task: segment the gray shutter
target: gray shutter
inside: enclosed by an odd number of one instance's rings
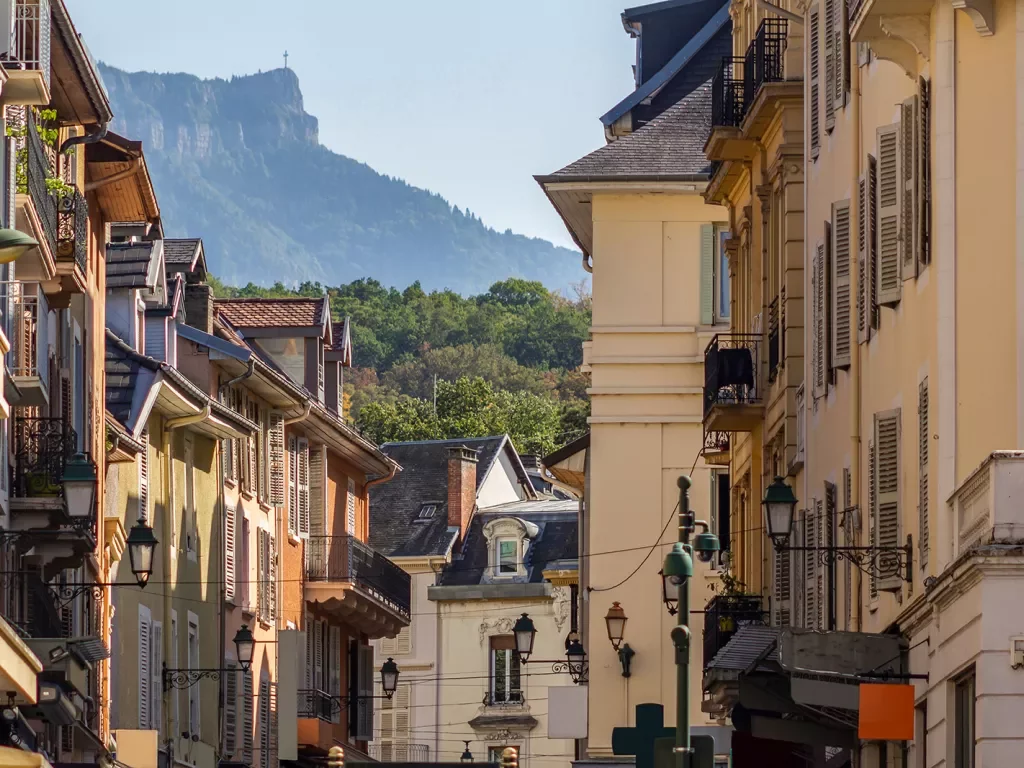
[[[833,0],[836,17],[835,22],[835,72],[833,89],[834,93],[834,109],[840,110],[845,107],[850,84],[850,45],[848,23],[847,3],[843,0]]]
[[[931,185],[930,140],[930,82],[922,76],[919,80],[918,111],[916,146],[918,161],[918,192],[917,197],[918,213],[917,250],[919,262],[919,271],[930,262]]]
[[[152,725],[151,712],[151,684],[152,680],[151,659],[151,615],[149,609],[140,605],[138,629],[138,729],[143,730],[150,730]]]
[[[224,556],[225,572],[225,599],[233,602],[236,592],[236,557],[237,519],[235,506],[231,504],[225,504],[225,552]]]
[[[900,545],[900,410],[896,409],[875,414],[875,430],[874,441],[876,453],[876,495],[877,515],[876,532],[879,548],[891,549]],[[902,579],[897,575],[879,580],[879,590],[901,590]]]
[[[877,468],[877,462],[874,439],[872,438],[868,444],[869,488],[868,533],[870,547],[878,547],[877,526],[877,494],[876,490]],[[870,598],[873,600],[877,599],[878,591],[878,581],[873,568],[870,575]]]
[[[824,278],[825,248],[823,240],[816,243],[814,259],[812,265],[812,317],[813,333],[812,337],[813,395],[815,399],[822,397],[826,394],[826,375],[824,349],[825,345],[824,324]]]
[[[701,261],[700,286],[700,321],[702,325],[711,325],[715,323],[714,300],[714,282],[715,278],[714,271],[715,262],[714,255],[714,228],[712,224],[702,224],[700,234]]]
[[[869,309],[867,315],[869,322],[868,334],[870,338],[874,336],[874,331],[879,328],[880,312],[878,297],[877,242],[876,234],[878,229],[878,209],[877,204],[878,174],[877,161],[874,155],[868,154],[867,159],[867,195],[868,217],[866,224],[866,261],[869,278]]]
[[[277,693],[277,684],[273,682],[268,682],[268,719],[269,735],[268,740],[270,748],[268,762],[270,768],[278,768],[279,764],[278,716]]]
[[[150,662],[151,672],[150,686],[151,704],[151,728],[163,733],[162,706],[162,700],[163,640],[162,623],[154,621],[152,625]]]
[[[249,765],[253,763],[254,712],[254,695],[252,675],[252,670],[242,671],[242,707],[243,711],[242,724],[242,761]]]
[[[272,623],[276,620],[277,596],[277,581],[276,577],[277,571],[277,554],[276,537],[269,533],[266,538],[268,542],[268,582],[267,586],[268,600],[268,620]]]
[[[819,110],[820,70],[820,22],[819,5],[815,3],[809,12],[809,28],[808,32],[809,40],[809,94],[810,152],[811,160],[817,159],[820,148],[820,114]]]
[[[857,254],[857,328],[858,342],[863,343],[868,340],[868,329],[870,324],[868,318],[869,296],[869,285],[866,267],[866,230],[867,208],[866,204],[867,184],[866,174],[858,177],[858,200],[857,209],[858,231]]]
[[[835,102],[834,95],[836,90],[837,70],[837,56],[835,48],[836,40],[836,10],[837,0],[824,0],[824,48],[825,70],[825,132],[831,132],[834,127],[835,119]]]
[[[852,307],[850,201],[846,200],[832,204],[831,289],[831,348],[832,366],[836,368],[848,368],[851,363],[852,329],[851,322]]]
[[[280,507],[285,504],[285,489],[284,416],[279,412],[271,412],[269,419],[269,433],[268,437],[270,460],[270,503],[275,506]]]
[[[809,629],[817,629],[818,603],[818,572],[817,553],[808,549],[801,553],[803,557],[804,601],[804,628]],[[813,500],[810,508],[804,512],[804,524],[803,529],[804,539],[803,546],[807,548],[813,548],[818,546],[818,539],[817,530],[821,504],[820,500]]]
[[[918,235],[917,218],[918,214],[917,199],[918,170],[917,139],[919,128],[917,116],[917,95],[905,99],[902,105],[902,117],[900,125],[901,163],[900,185],[901,213],[900,240],[902,264],[902,278],[905,280],[916,277],[918,261],[917,248]]]
[[[921,568],[927,568],[930,543],[929,516],[929,405],[928,378],[926,377],[919,383],[919,402],[918,406],[919,422],[919,528],[918,535]]]
[[[901,165],[899,131],[899,123],[877,128],[876,134],[878,156],[877,171],[877,210],[876,214],[877,230],[876,267],[878,286],[877,303],[884,306],[892,306],[900,302],[902,286],[900,271],[900,224],[901,216],[900,193],[900,173]]]
[[[372,646],[365,646],[359,645],[357,649],[358,655],[358,706],[355,739],[362,741],[369,741],[373,740],[374,684],[374,651]]]
[[[237,747],[237,719],[238,677],[236,671],[236,665],[234,661],[226,660],[224,666],[227,671],[224,677],[224,758],[232,759]]]
[[[270,681],[262,678],[259,685],[259,713],[258,711],[260,753],[259,764],[260,768],[270,768],[270,762],[270,692]]]
[[[342,653],[341,630],[340,626],[333,625],[329,626],[329,655],[328,659],[329,681],[329,687],[328,692],[333,696],[341,696],[341,665]],[[332,718],[335,723],[341,723],[341,711],[336,712],[332,710]]]
[[[774,581],[773,585],[774,597],[774,611],[773,624],[780,627],[789,626],[791,619],[791,565],[790,561],[791,555],[788,551],[773,548]]]
[[[322,537],[326,535],[325,507],[326,500],[325,485],[325,465],[322,446],[307,447],[303,454],[302,443],[300,439],[300,470],[304,461],[308,469],[308,490],[305,495],[308,501],[302,502],[303,491],[300,477],[300,511],[304,503],[309,512],[309,523],[310,537]],[[308,457],[303,460],[302,456]]]

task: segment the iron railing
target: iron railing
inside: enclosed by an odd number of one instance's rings
[[[712,81],[712,126],[739,127],[746,112],[745,98],[746,88],[744,80],[744,57],[724,57]]]
[[[341,710],[340,702],[332,695],[317,689],[300,689],[296,692],[298,696],[297,711],[297,717],[304,719],[319,719],[329,722],[333,721]]]
[[[704,359],[705,382],[704,387],[704,414],[705,420],[714,406],[725,404],[755,404],[760,402],[762,395],[758,384],[762,339],[762,334],[727,333],[715,335],[705,350]]]
[[[49,388],[49,362],[47,353],[49,305],[41,284],[34,282],[9,281],[0,283],[0,306],[7,315],[5,329],[8,334],[11,347],[8,359],[8,366],[10,375],[20,377],[38,377],[44,390]]]
[[[75,430],[61,417],[18,417],[13,420],[12,439],[11,495],[15,497],[54,497],[63,495],[62,480],[67,460],[76,453],[77,437]]]
[[[377,599],[405,616],[409,616],[411,601],[411,576],[387,558],[352,536],[311,536],[306,543],[306,577],[308,581],[350,582],[370,593]]]
[[[714,431],[704,431],[704,445],[702,453],[705,455],[709,454],[726,453],[730,450],[730,435],[728,432]]]
[[[47,180],[54,178],[53,164],[37,128],[38,118],[33,110],[27,109],[26,116],[25,153],[19,153],[19,162],[23,157],[25,164],[25,189],[20,191],[27,192],[33,200],[52,254],[56,254],[57,243],[58,213],[56,194],[50,190]]]
[[[57,578],[50,582],[45,581],[39,570],[27,567],[23,570],[3,573],[0,578],[5,584],[7,607],[9,614],[5,618],[26,638],[78,638],[99,635],[99,619],[98,610],[103,594],[103,588],[99,586],[92,588],[79,584],[74,571],[65,571]]]
[[[369,757],[384,763],[424,763],[430,761],[429,755],[430,751],[429,746],[424,744],[411,744],[398,741],[383,743],[374,743],[369,745]]]
[[[744,58],[744,72],[746,80],[745,103],[748,109],[764,83],[783,81],[784,77],[784,55],[786,47],[788,24],[786,19],[768,17],[763,19],[749,45]]]
[[[50,85],[51,16],[49,0],[17,0],[13,3],[6,4],[10,16],[2,19],[10,31],[10,39],[3,59],[5,69],[35,70],[41,73],[48,89]]]
[[[88,209],[86,197],[76,189],[59,197],[58,206],[57,257],[64,259],[73,258],[84,275],[87,270],[87,231]]]
[[[768,378],[770,384],[775,381],[781,358],[781,340],[780,325],[779,298],[775,297],[771,302],[768,309]]]
[[[500,691],[489,689],[483,695],[482,703],[486,706],[494,707],[513,706],[521,706],[524,702],[524,696],[522,690]]]
[[[763,599],[760,595],[716,595],[707,604],[705,611],[703,662],[705,667],[732,638],[740,627],[747,625],[768,625],[768,612],[764,610]]]

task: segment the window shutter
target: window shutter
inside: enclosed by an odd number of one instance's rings
[[[831,622],[835,616],[836,598],[836,590],[835,569],[821,565],[818,569],[818,578],[822,586],[819,592],[819,628],[831,630],[837,629]],[[837,489],[834,484],[825,482],[824,516],[819,523],[822,542],[821,546],[832,548],[837,547]],[[832,615],[825,614],[830,603],[832,607]]]
[[[261,678],[259,686],[259,731],[260,755],[259,762],[260,768],[270,768],[270,732],[269,693],[270,685],[268,680]]]
[[[225,660],[224,666],[227,671],[224,678],[224,757],[230,760],[234,756],[237,746],[237,711],[238,681],[235,661]]]
[[[333,696],[341,696],[341,662],[342,656],[341,627],[332,625],[329,629],[329,656],[328,660],[329,678],[329,693]],[[336,723],[341,723],[341,711],[334,712],[332,707],[332,720]]]
[[[773,548],[774,568],[774,598],[775,604],[773,622],[776,627],[789,626],[791,620],[790,611],[791,590],[790,575],[790,553]]]
[[[284,443],[284,416],[278,412],[271,412],[269,419],[269,433],[268,437],[270,460],[270,503],[275,506],[280,507],[285,504],[285,466]]]
[[[824,39],[825,75],[825,128],[828,133],[833,129],[835,120],[835,103],[834,94],[836,89],[837,71],[836,53],[835,49],[836,37],[835,29],[837,0],[824,0]]]
[[[919,83],[916,148],[918,161],[918,193],[917,197],[918,213],[918,239],[917,252],[919,263],[919,270],[930,263],[931,185],[930,140],[930,82],[922,76]]]
[[[289,435],[288,441],[288,521],[289,533],[299,533],[299,515],[297,478],[298,462],[297,439],[296,435]]]
[[[231,504],[225,504],[225,557],[224,561],[225,567],[225,599],[232,602],[235,597],[236,577],[235,573],[236,531],[237,524],[235,507]]]
[[[831,290],[832,318],[831,350],[832,364],[834,368],[848,368],[851,363],[852,330],[851,325],[851,295],[850,200],[845,200],[832,204]]]
[[[878,156],[877,167],[877,210],[876,214],[877,230],[876,267],[878,286],[877,304],[891,307],[900,301],[902,288],[900,270],[900,221],[901,217],[900,194],[900,180],[901,166],[899,132],[899,123],[877,128],[876,136]]]
[[[257,442],[261,436],[259,433],[246,437],[248,466],[247,489],[251,495],[258,495],[258,459]],[[247,414],[250,419],[259,424],[258,406],[247,398]]]
[[[867,517],[869,529],[868,534],[870,546],[878,547],[877,526],[877,494],[876,490],[877,462],[874,439],[870,439],[868,445],[869,483],[869,508]],[[878,591],[878,581],[873,568],[870,575],[870,598],[873,600],[877,599]]]
[[[151,704],[150,712],[151,722],[151,729],[163,732],[162,711],[162,688],[163,646],[162,623],[153,621],[152,625],[150,659],[151,680],[150,684]]]
[[[900,544],[900,411],[897,409],[876,414],[874,442],[876,450],[876,497],[877,513],[876,532],[879,548],[893,548]],[[901,578],[898,575],[879,580],[879,590],[900,590],[902,583]]]
[[[144,446],[138,458],[138,517],[150,524],[149,506],[148,502],[149,496],[149,451],[150,445],[148,427],[142,430],[140,443]]]
[[[242,673],[242,761],[249,765],[253,763],[254,713],[254,702],[252,674],[249,670]]]
[[[408,761],[410,730],[411,685],[407,684],[398,685],[394,698],[394,723],[393,727],[394,757],[395,761]]]
[[[313,668],[314,654],[313,650],[314,634],[314,624],[311,615],[306,610],[304,622],[305,635],[306,639],[305,656],[303,665],[305,672],[305,682],[304,689],[310,690],[315,688],[313,681]]]
[[[847,94],[849,90],[850,46],[848,23],[847,3],[843,0],[832,0],[836,17],[834,23],[835,42],[834,46],[835,68],[833,90],[834,110],[840,110],[845,107]]]
[[[805,604],[804,605],[804,628],[809,629],[817,629],[818,603],[818,579],[817,575],[818,567],[816,553],[811,551],[803,551]],[[804,512],[804,546],[809,548],[818,547],[817,527],[821,505],[820,500],[813,500],[812,508]]]
[[[318,691],[322,691],[324,687],[323,678],[323,634],[324,622],[317,619],[314,624],[313,655],[313,681],[312,688]]]
[[[866,236],[866,246],[867,250],[866,259],[869,276],[869,310],[867,316],[870,321],[869,336],[873,337],[875,330],[879,328],[880,312],[878,297],[877,242],[878,220],[878,201],[877,197],[878,181],[878,174],[877,161],[874,155],[868,154],[867,159],[867,198],[868,214]]]
[[[357,509],[356,486],[355,482],[353,478],[348,478],[347,483],[346,506],[346,511],[347,533],[353,536],[357,535],[356,531],[357,523]]]
[[[917,95],[905,99],[902,105],[902,117],[900,125],[901,163],[901,186],[900,190],[901,212],[900,238],[902,262],[902,276],[904,280],[916,277],[918,260],[917,251],[918,230],[917,223],[918,210],[917,203],[918,166],[917,147],[917,140],[919,129],[917,114]]]
[[[357,646],[358,652],[358,706],[355,739],[362,741],[369,741],[373,740],[374,682],[374,652],[372,646]]]
[[[820,20],[819,7],[816,2],[810,10],[809,19],[809,89],[810,155],[812,160],[816,160],[818,156],[820,147],[819,79],[820,61]]]
[[[700,275],[700,321],[702,325],[711,325],[715,323],[714,308],[714,228],[712,224],[702,224],[700,231],[701,270]]]
[[[826,381],[824,357],[824,320],[822,316],[824,312],[824,285],[823,278],[825,255],[823,241],[818,241],[815,247],[815,253],[812,265],[811,289],[812,293],[812,317],[813,333],[812,337],[813,391],[813,397],[816,399],[824,396],[826,391]]]
[[[270,623],[276,621],[277,593],[277,582],[276,578],[277,564],[277,558],[276,537],[269,533],[266,537],[268,544],[268,583],[267,587],[268,599],[268,619]]]
[[[858,193],[857,216],[858,223],[857,266],[858,293],[857,298],[857,324],[858,342],[862,343],[868,340],[868,331],[869,323],[867,316],[869,301],[869,293],[866,266],[866,202],[867,182],[865,174],[858,177]]]
[[[318,535],[324,535],[325,528],[324,519],[324,508],[325,498],[323,478],[324,472],[323,447],[316,447],[311,450],[308,440],[300,438],[298,442],[297,487],[299,535],[307,540],[310,536],[311,524],[311,517],[317,516],[318,523],[314,528]],[[315,498],[311,492],[314,480],[317,493]]]
[[[151,659],[151,612],[145,605],[139,605],[138,644],[138,729],[143,730],[151,730],[151,684],[152,680]]]
[[[400,655],[406,655],[410,653],[412,649],[411,645],[411,625],[407,625],[400,630],[396,640],[396,653]]]
[[[857,546],[854,535],[854,515],[852,511],[853,504],[852,483],[852,473],[850,467],[843,467],[843,503],[841,516],[843,528],[844,546]],[[848,630],[852,627],[853,588],[852,590],[853,576],[852,564],[848,558],[844,560],[844,611],[845,621],[844,628]]]
[[[920,563],[922,569],[927,568],[930,543],[929,518],[929,473],[928,469],[929,459],[929,403],[928,378],[926,377],[919,383],[919,403],[918,407],[919,419],[919,528],[918,535],[919,541]]]
[[[265,621],[266,617],[266,531],[259,527],[257,530],[257,614],[259,619]]]
[[[269,482],[269,419],[267,409],[257,405],[255,409],[256,416],[254,420],[259,426],[257,447],[258,479],[258,499],[264,503],[269,502],[270,491]]]
[[[269,762],[269,768],[278,768],[279,762],[278,721],[277,690],[277,684],[273,682],[268,682],[268,725],[269,735],[268,740],[270,749],[268,758]]]

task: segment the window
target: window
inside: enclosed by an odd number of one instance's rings
[[[716,244],[717,248],[716,262],[715,322],[722,322],[728,321],[730,314],[730,280],[727,249],[726,244],[731,235],[728,229],[722,227],[717,230]]]
[[[900,462],[901,450],[901,410],[896,409],[875,414],[874,437],[875,466],[874,524],[875,546],[892,549],[901,544],[901,484],[900,480],[901,468]],[[902,581],[898,574],[877,580],[879,590],[899,591],[902,587]]]
[[[711,498],[710,511],[712,531],[718,536],[722,555],[721,562],[725,562],[725,555],[730,549],[730,480],[728,470],[712,470],[711,475]]]
[[[520,749],[517,745],[505,745],[488,747],[488,762],[492,763],[501,764],[501,759],[504,749],[511,747],[516,750],[517,758]]]
[[[187,659],[188,669],[201,669],[199,650],[199,640],[198,617],[189,611],[188,618]],[[188,690],[188,732],[193,736],[200,736],[200,685],[193,685]]]
[[[730,314],[730,297],[728,259],[725,244],[730,235],[727,229],[720,225],[712,224],[701,225],[700,238],[701,269],[700,278],[700,323],[705,326],[728,321]]]
[[[496,545],[497,552],[496,557],[499,575],[514,575],[518,573],[518,540],[507,538],[497,540]]]
[[[436,505],[432,504],[423,504],[419,510],[418,519],[423,520],[428,520],[434,518],[436,511]]]
[[[954,723],[954,768],[975,768],[975,719],[976,697],[976,682],[975,673],[973,669],[968,673],[955,682],[954,699],[955,718]]]
[[[512,635],[506,636],[494,636],[490,637],[491,671],[491,681],[490,700],[492,704],[498,704],[521,703],[522,699],[520,673],[520,663],[518,655],[514,649],[514,639]]]

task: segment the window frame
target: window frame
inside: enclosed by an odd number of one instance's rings
[[[522,665],[517,654],[513,648],[496,648],[489,644],[489,700],[492,705],[523,704],[522,675]],[[499,672],[504,683],[504,692],[499,694],[498,690]],[[492,636],[491,643],[498,636]]]
[[[199,619],[197,615],[189,611],[187,617],[187,657],[188,669],[201,669],[201,655],[199,633]],[[193,736],[201,736],[200,685],[193,685],[188,690],[188,733]]]
[[[715,324],[724,324],[730,322],[731,316],[731,297],[732,293],[728,268],[728,256],[725,244],[732,236],[729,227],[723,223],[714,224],[714,249],[713,278],[713,318]],[[724,310],[723,306],[723,287],[725,287],[727,294],[724,298]]]
[[[954,745],[953,768],[973,768],[977,765],[976,758],[977,691],[976,669],[973,667],[955,679],[953,684],[954,730]],[[965,727],[970,735],[968,742],[964,741]],[[970,697],[967,702],[967,693]]]
[[[520,561],[521,541],[517,538],[510,536],[501,536],[495,538],[494,545],[494,564],[495,576],[502,577],[512,577],[520,574]],[[511,571],[502,570],[504,567],[501,548],[503,543],[512,543],[514,548],[512,567]]]

